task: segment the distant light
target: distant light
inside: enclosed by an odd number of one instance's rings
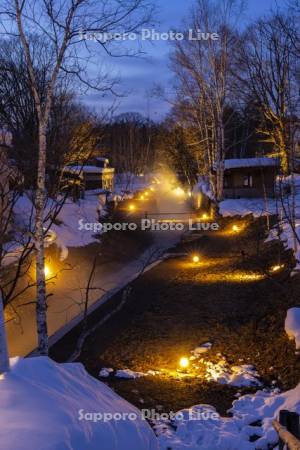
[[[144,194],[146,195],[144,196],[149,196],[149,192],[147,191],[146,190]]]
[[[280,264],[282,265],[275,265],[272,267],[271,268],[271,272],[277,272],[284,268],[284,264]]]
[[[234,224],[232,227],[232,231],[236,233],[240,231],[240,227],[238,225]]]
[[[154,187],[151,186],[150,189],[153,193],[155,191]]]
[[[173,190],[174,194],[179,197],[183,196],[185,193],[183,189],[179,187],[177,187],[177,188]]]
[[[140,198],[140,200],[145,200],[145,196],[143,195],[141,195]]]
[[[192,258],[193,262],[195,263],[199,263],[200,259],[201,258],[197,255],[194,255]]]
[[[207,220],[208,219],[208,215],[205,213],[204,213],[201,218],[203,220]]]
[[[51,271],[48,265],[46,264],[44,268],[44,270],[45,278],[49,278],[50,274],[51,276]]]
[[[187,357],[183,357],[181,358],[180,359],[179,364],[180,368],[185,369],[187,369],[189,367],[189,363],[190,363],[188,358]]]
[[[132,211],[136,210],[135,209],[135,205],[131,204],[129,206],[129,210]]]
[[[188,191],[188,196],[191,197],[192,197],[192,192],[190,191]]]

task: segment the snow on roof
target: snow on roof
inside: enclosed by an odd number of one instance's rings
[[[75,166],[66,166],[64,170],[68,172],[79,173],[94,173],[113,172],[114,170],[114,168],[106,168],[98,167],[93,165],[79,166],[73,165]]]
[[[239,168],[261,167],[273,167],[278,166],[279,162],[278,159],[266,157],[258,157],[256,158],[252,158],[230,159],[226,159],[225,162],[225,170]]]
[[[96,157],[95,159],[99,161],[103,161],[108,163],[109,161],[109,159],[105,157]]]

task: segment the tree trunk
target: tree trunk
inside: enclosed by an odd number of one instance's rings
[[[45,202],[45,183],[46,161],[46,125],[40,122],[39,127],[39,150],[38,169],[37,186],[35,204],[36,210],[35,233],[36,266],[37,297],[36,311],[38,342],[38,350],[40,355],[48,355],[48,343],[47,320],[46,312],[47,308],[45,270],[44,240],[43,225],[43,214]]]
[[[10,370],[7,344],[7,339],[5,327],[4,312],[2,295],[0,293],[0,374],[1,374]]]

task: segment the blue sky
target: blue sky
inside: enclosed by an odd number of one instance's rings
[[[172,74],[168,66],[169,54],[171,50],[171,42],[155,41],[150,42],[145,42],[142,49],[145,55],[135,58],[130,57],[116,58],[109,58],[106,63],[109,71],[117,76],[120,80],[120,84],[117,90],[124,95],[119,98],[115,99],[116,105],[116,113],[133,112],[139,112],[146,116],[150,116],[153,120],[161,120],[169,110],[169,104],[153,95],[153,90],[156,85],[160,85],[167,90],[172,84]],[[158,11],[158,23],[155,27],[156,31],[166,32],[171,29],[181,29],[181,25],[184,18],[188,13],[189,9],[194,0],[154,0]],[[275,6],[276,0],[248,0],[245,15],[241,19],[242,24],[260,15],[268,12],[272,6]],[[103,97],[98,93],[91,93],[84,96],[84,101],[91,107],[96,110],[107,109],[113,101],[112,96]],[[277,4],[285,3],[283,1],[277,0]],[[98,45],[91,42],[90,45]]]

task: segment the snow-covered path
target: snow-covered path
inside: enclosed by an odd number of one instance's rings
[[[85,255],[80,258],[73,269],[64,271],[50,284],[48,291],[52,294],[48,301],[48,331],[50,336],[55,335],[53,342],[61,335],[62,327],[68,329],[67,324],[76,320],[83,311],[85,290],[90,272],[93,255],[89,255]],[[153,245],[136,259],[126,264],[113,262],[97,267],[95,274],[95,289],[90,292],[89,306],[106,301],[110,295],[110,291],[113,293],[125,286],[142,270],[146,262],[149,263],[158,258],[161,253],[179,242],[182,232],[174,231],[167,232],[153,232]],[[18,309],[20,321],[7,321],[7,330],[10,356],[24,356],[32,352],[36,347],[35,304],[29,304]],[[166,212],[180,212],[183,219],[182,213],[187,212],[187,207],[185,201],[179,201],[172,195],[168,198],[162,196],[158,201],[158,210]],[[30,290],[22,299],[22,303],[33,302],[34,290]],[[74,250],[68,249],[71,257]],[[157,215],[154,219],[158,220],[161,216]]]

